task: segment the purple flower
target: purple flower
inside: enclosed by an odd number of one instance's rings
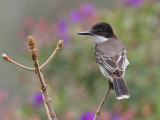
[[[41,105],[43,102],[43,97],[40,91],[38,91],[38,92],[32,95],[31,98],[31,104],[37,107]]]
[[[142,0],[123,0],[125,5],[138,6],[140,6],[142,2]]]
[[[82,13],[82,14],[87,15],[93,15],[95,12],[95,6],[91,4],[85,4],[81,6],[80,9]]]
[[[70,15],[70,20],[73,22],[77,23],[82,21],[83,17],[81,13],[79,13],[81,12],[77,10],[73,10],[72,12],[71,10],[69,17]]]
[[[120,115],[117,113],[113,113],[111,116],[111,120],[120,120]]]
[[[70,38],[67,32],[68,30],[68,25],[66,21],[61,19],[62,20],[59,20],[56,24],[56,31],[59,38],[64,40],[64,45],[70,45]]]
[[[61,19],[61,20],[58,21],[56,25],[56,30],[58,34],[65,34],[68,28],[68,26],[66,21]]]
[[[84,113],[79,117],[81,118],[77,120],[93,120],[94,116],[94,113],[90,112],[86,112]]]

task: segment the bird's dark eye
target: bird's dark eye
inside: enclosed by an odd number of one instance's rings
[[[101,33],[102,32],[100,28],[99,30],[98,28],[97,33]]]

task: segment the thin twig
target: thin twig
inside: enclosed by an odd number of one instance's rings
[[[7,54],[3,54],[2,56],[4,60],[5,59],[7,61],[12,63],[17,66],[30,71],[35,71],[35,69],[34,68],[30,68],[22,65],[16,62],[10,58]]]
[[[48,59],[40,68],[41,71],[52,59],[53,59],[55,55],[61,47],[63,43],[63,40],[59,40],[59,41],[56,48],[49,58]]]
[[[109,93],[112,88],[113,87],[109,84],[106,92],[99,106],[97,111],[96,112],[93,120],[97,120],[99,115],[100,115],[101,110],[107,99]]]
[[[49,96],[48,92],[46,88],[48,86],[46,86],[44,78],[42,73],[39,67],[39,65],[37,57],[37,53],[35,48],[35,44],[32,36],[29,36],[28,39],[29,51],[30,49],[31,56],[34,62],[35,70],[36,68],[36,73],[38,76],[40,81],[41,87],[41,91],[42,93],[45,106],[48,117],[49,120],[57,120],[56,115],[54,111],[52,106],[51,99]]]

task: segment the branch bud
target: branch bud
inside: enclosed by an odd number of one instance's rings
[[[3,59],[7,60],[5,61],[10,61],[10,59],[7,54],[2,54]]]
[[[34,61],[37,60],[37,54],[35,46],[35,43],[33,37],[31,35],[28,37],[28,41],[29,51],[31,54],[31,56]]]
[[[57,47],[58,49],[61,48],[62,44],[63,44],[63,40],[59,40]]]

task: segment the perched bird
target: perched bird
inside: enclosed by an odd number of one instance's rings
[[[129,62],[127,59],[127,52],[125,47],[122,41],[117,38],[114,33],[110,24],[103,22],[101,22],[96,24],[88,31],[78,32],[79,35],[87,35],[91,36],[92,39],[95,44],[94,53],[96,62],[99,64],[99,67],[102,73],[105,77],[109,79],[109,81],[113,86],[114,91],[115,89],[115,95],[117,99],[126,99],[130,97],[130,95],[124,81],[124,76],[126,68],[129,64]]]

